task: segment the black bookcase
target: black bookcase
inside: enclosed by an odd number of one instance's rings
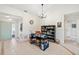
[[[46,26],[41,26],[41,32],[44,34],[46,34],[49,40],[50,41],[55,42],[55,36],[56,30],[54,29],[56,29],[55,25],[44,25]]]

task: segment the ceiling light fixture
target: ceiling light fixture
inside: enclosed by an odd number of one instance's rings
[[[44,8],[44,4],[41,4],[42,8],[42,12],[40,17],[42,18],[42,19],[47,17],[47,15],[45,13]]]
[[[12,19],[7,19],[10,21],[12,21]]]
[[[4,16],[7,17],[11,17],[9,16]]]

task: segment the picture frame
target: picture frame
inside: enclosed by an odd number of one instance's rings
[[[57,27],[62,27],[62,22],[57,22]]]
[[[22,33],[23,27],[23,23],[21,23],[20,26],[20,30]]]
[[[76,24],[72,24],[72,28],[76,28]]]

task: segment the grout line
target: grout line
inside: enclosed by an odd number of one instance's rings
[[[4,41],[2,41],[1,48],[1,55],[4,55]]]
[[[73,55],[77,55],[76,54],[67,48],[65,46],[61,45],[63,47]]]

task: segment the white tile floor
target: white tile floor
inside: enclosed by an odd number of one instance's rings
[[[79,55],[79,44],[74,41],[68,40],[67,39],[63,45],[64,46],[68,49],[74,54]]]
[[[8,41],[4,41],[4,47],[3,47],[4,49],[3,49],[3,53],[4,55],[71,55],[71,53],[63,47],[55,43],[50,42],[50,45],[49,48],[47,50],[43,51],[39,49],[39,47],[36,46],[29,43],[28,41],[27,42],[16,42],[15,40],[12,40],[10,41],[9,39]],[[1,50],[0,50],[1,53]],[[0,43],[2,43],[0,42]],[[0,44],[1,45],[1,44]],[[0,46],[1,47],[1,46]]]

